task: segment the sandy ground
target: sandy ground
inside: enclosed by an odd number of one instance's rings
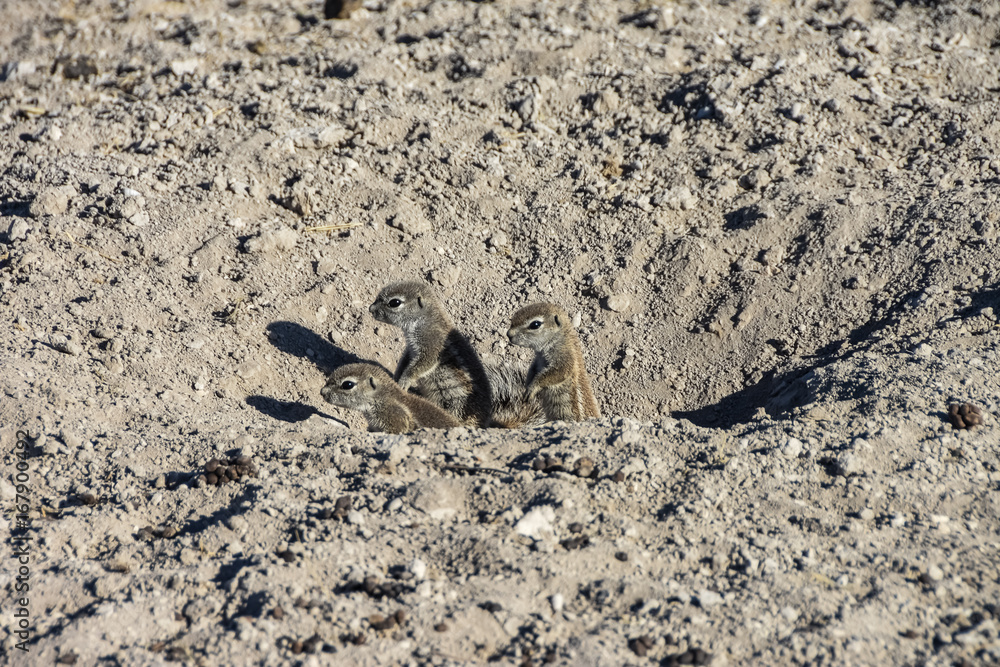
[[[1000,661],[1000,2],[913,0],[367,2],[353,8],[307,2],[40,1],[5,4],[0,32],[0,434],[5,538],[0,663],[23,665],[252,664],[871,665],[989,665]],[[511,431],[457,429],[369,435],[360,416],[324,404],[318,392],[331,368],[361,359],[393,367],[402,350],[401,332],[372,320],[366,308],[382,285],[398,279],[427,279],[486,360],[528,364],[528,351],[506,345],[509,316],[527,302],[554,301],[575,315],[604,420]],[[954,429],[948,405],[976,404],[982,424]],[[202,474],[213,457],[241,475],[216,487]]]

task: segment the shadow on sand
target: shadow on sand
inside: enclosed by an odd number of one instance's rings
[[[278,351],[311,361],[324,376],[341,366],[352,363],[375,363],[362,358],[335,345],[317,333],[297,323],[286,321],[276,321],[267,326],[268,336],[271,343]],[[246,400],[247,404],[264,414],[277,420],[292,423],[304,421],[315,414],[342,424],[346,427],[346,423],[309,405],[296,401],[285,401],[272,397],[260,395],[251,395]],[[382,368],[392,374],[380,364],[375,364]]]
[[[805,386],[797,381],[815,369],[821,368],[869,349],[878,341],[877,333],[898,323],[907,316],[907,305],[919,297],[923,290],[913,290],[898,297],[882,316],[873,318],[858,326],[843,339],[832,341],[803,359],[808,363],[780,373],[773,369],[759,381],[723,398],[717,402],[691,411],[675,411],[673,417],[686,419],[699,426],[726,429],[752,420],[763,408],[771,418],[776,418],[800,406],[809,399]],[[1000,285],[994,284],[970,293],[970,303],[942,321],[958,320],[976,316],[983,309],[989,307],[1000,311]]]

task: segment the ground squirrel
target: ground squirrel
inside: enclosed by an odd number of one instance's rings
[[[405,433],[420,428],[453,428],[461,425],[457,419],[429,401],[403,391],[384,370],[373,364],[357,363],[340,367],[331,374],[321,392],[324,399],[331,404],[360,411],[368,421],[369,432]]]
[[[546,421],[544,412],[538,400],[527,400],[527,378],[525,372],[506,364],[499,365],[485,364],[486,372],[490,382],[492,397],[492,414],[491,427],[509,429],[542,425]]]
[[[527,375],[527,399],[539,401],[549,420],[574,421],[601,416],[585,369],[580,342],[573,329],[570,318],[563,309],[548,303],[537,303],[524,307],[513,315],[507,335],[512,344],[532,349],[537,353]]]
[[[391,284],[382,289],[369,309],[375,319],[398,327],[403,331],[406,342],[406,349],[395,372],[395,380],[403,391],[415,389],[418,394],[452,414],[468,426],[490,426],[492,407],[491,386],[482,362],[470,342],[455,326],[443,305],[429,285],[418,281],[408,281]]]

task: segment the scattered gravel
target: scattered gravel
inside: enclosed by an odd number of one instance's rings
[[[1000,518],[1000,310],[997,1],[991,0],[614,4],[378,3],[117,3],[99,0],[56,14],[49,3],[12,3],[5,13],[0,114],[0,301],[7,321],[0,360],[0,429],[5,469],[14,470],[18,442],[27,453],[31,544],[31,664],[580,664],[998,664]],[[366,432],[362,417],[323,404],[317,392],[332,367],[364,359],[393,369],[404,346],[398,331],[375,325],[366,308],[383,283],[407,277],[430,280],[483,355],[527,367],[530,359],[504,336],[510,315],[529,301],[556,301],[573,314],[605,420],[513,431],[455,429],[391,436]],[[2,654],[18,656],[13,624],[0,625]],[[18,492],[9,475],[0,480],[0,497],[14,505]]]

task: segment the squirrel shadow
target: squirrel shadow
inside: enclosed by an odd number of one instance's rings
[[[309,360],[326,376],[341,366],[353,363],[373,363],[392,375],[392,371],[377,363],[360,357],[339,347],[313,331],[297,323],[286,321],[277,321],[267,325],[268,339],[277,349],[288,354]]]
[[[296,423],[304,421],[315,415],[335,421],[347,428],[347,423],[312,406],[298,401],[283,401],[272,397],[260,395],[251,395],[246,398],[246,403],[263,414],[274,419],[290,423]]]
[[[298,323],[286,321],[277,321],[267,325],[268,338],[272,345],[280,351],[312,362],[323,375],[328,375],[341,366],[352,363],[373,363],[392,375],[390,371],[380,364],[364,359],[333,344],[320,335]],[[283,401],[273,397],[258,395],[247,396],[246,403],[263,414],[278,420],[293,423],[304,421],[314,414],[337,422],[347,427],[347,423],[312,406],[298,401]]]

